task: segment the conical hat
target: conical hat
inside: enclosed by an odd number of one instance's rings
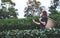
[[[51,28],[57,25],[56,24],[56,23],[53,19],[49,18],[48,19],[46,27],[45,25],[46,29],[47,29]]]

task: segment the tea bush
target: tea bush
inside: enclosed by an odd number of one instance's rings
[[[39,29],[38,31],[38,29],[30,30],[20,30],[16,29],[18,30],[12,30],[4,31],[0,32],[0,38],[59,38],[60,36],[60,29],[58,29],[46,30],[46,29],[43,31]]]
[[[29,18],[19,19],[0,19],[0,31],[3,30],[7,30],[18,29],[22,29],[20,30],[25,29],[32,29],[36,28],[36,23],[35,25],[32,21],[32,17],[30,17]],[[33,17],[34,19],[38,20],[38,17],[34,18],[36,17]]]

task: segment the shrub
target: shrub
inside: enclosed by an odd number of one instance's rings
[[[32,29],[36,28],[36,23],[35,25],[32,21],[32,18],[36,19],[37,21],[38,19],[38,17],[34,18],[36,17],[29,17],[30,18],[18,19],[0,19],[0,31],[3,30],[7,30],[18,29],[22,29],[20,30],[25,29]]]
[[[48,30],[44,30],[44,31],[36,29],[32,30],[20,30],[16,29],[18,30],[12,30],[4,31],[0,32],[0,38],[56,38],[60,37],[59,34],[60,34],[60,30],[56,29]]]

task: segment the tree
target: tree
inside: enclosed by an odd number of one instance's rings
[[[58,12],[56,9],[59,4],[59,0],[54,0],[52,1],[51,2],[51,7],[49,7],[49,11],[53,14],[57,14]]]
[[[25,15],[23,16],[28,17],[35,16],[39,16],[42,9],[40,6],[41,3],[39,1],[33,0],[28,0],[27,5],[29,6],[25,7],[24,11]]]
[[[18,10],[14,8],[15,4],[15,3],[10,0],[1,0],[2,3],[1,4],[2,9],[1,7],[0,11],[0,19],[4,19],[8,18],[6,19],[13,18],[17,18],[18,13],[16,11]]]

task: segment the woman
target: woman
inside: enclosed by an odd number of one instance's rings
[[[35,21],[33,18],[33,22],[39,25],[40,25],[40,29],[43,30],[44,30],[47,23],[48,17],[47,16],[47,12],[45,11],[43,11],[40,16],[42,18],[39,18],[40,23]]]

